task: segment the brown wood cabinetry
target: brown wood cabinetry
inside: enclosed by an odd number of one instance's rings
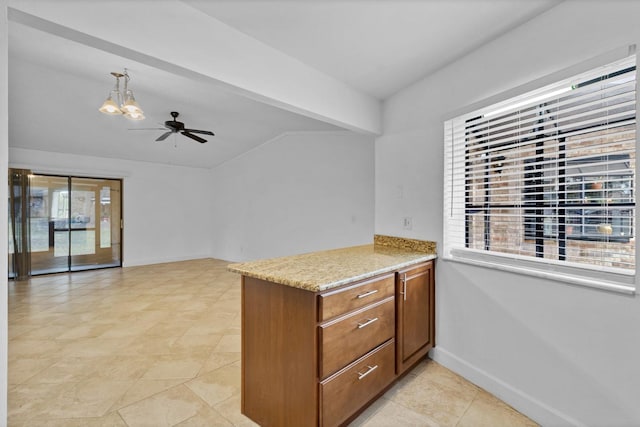
[[[336,426],[345,424],[365,408],[410,366],[418,361],[434,345],[433,317],[433,262],[429,261],[398,272],[392,272],[322,292],[313,292],[246,276],[242,276],[242,412],[262,426]]]
[[[342,424],[392,382],[395,376],[394,367],[394,341],[390,340],[367,355],[321,383],[320,401],[321,411],[320,426],[336,426]]]
[[[435,334],[435,293],[433,261],[398,272],[396,282],[397,295],[396,304],[397,319],[396,324],[396,370],[399,375],[414,364],[434,346]]]
[[[373,304],[355,312],[323,324],[319,326],[320,356],[320,378],[325,378],[394,336],[395,322],[394,296]]]
[[[316,309],[316,295],[311,292],[254,278],[243,276],[242,283],[241,389],[241,399],[242,412],[261,426],[318,426],[318,386],[316,362],[318,356],[315,329],[317,324]]]

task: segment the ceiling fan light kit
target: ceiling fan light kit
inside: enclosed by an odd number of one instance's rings
[[[136,101],[132,91],[128,87],[129,77],[126,67],[123,73],[111,72],[111,73],[116,79],[116,83],[114,88],[110,93],[108,97],[99,109],[100,112],[109,115],[122,115],[126,118],[132,120],[143,120],[145,117],[142,110]],[[124,95],[120,88],[120,79],[124,77]]]

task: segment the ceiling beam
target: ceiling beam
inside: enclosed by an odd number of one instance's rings
[[[313,68],[179,1],[146,2],[48,2],[42,1],[24,2],[12,1],[8,11],[9,20],[29,27],[181,76],[223,87],[234,93],[289,111],[355,131],[374,135],[382,133],[382,106],[379,100]]]

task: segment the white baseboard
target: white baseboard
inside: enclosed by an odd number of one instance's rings
[[[192,260],[201,259],[211,258],[210,254],[196,254],[194,255],[175,257],[149,258],[135,259],[127,261],[123,261],[123,267],[129,267],[147,265],[163,263],[176,262]]]
[[[430,358],[494,395],[533,420],[543,426],[567,426],[586,427],[584,424],[536,399],[535,398],[490,374],[469,362],[439,346],[431,350]]]

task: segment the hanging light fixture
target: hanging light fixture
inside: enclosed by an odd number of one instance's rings
[[[103,104],[99,109],[100,112],[110,115],[122,115],[131,120],[143,120],[145,117],[142,110],[136,101],[132,91],[128,88],[129,76],[125,67],[124,73],[112,72],[111,73],[116,79],[116,84]],[[124,78],[124,91],[121,93],[120,86],[120,78]]]

